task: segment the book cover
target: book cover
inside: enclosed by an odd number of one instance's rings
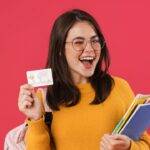
[[[119,122],[113,131],[113,135],[115,133],[119,133],[120,131],[128,120],[131,115],[134,111],[138,105],[138,104],[142,104],[145,103],[146,99],[149,98],[150,98],[150,95],[144,95],[138,94],[134,99],[132,103],[129,108],[125,114]]]
[[[150,103],[146,103],[148,104],[139,104],[133,113],[130,117],[130,118],[126,123],[122,129],[120,130],[119,134],[124,134],[128,136],[129,137],[134,140],[138,140],[141,135],[150,125]]]

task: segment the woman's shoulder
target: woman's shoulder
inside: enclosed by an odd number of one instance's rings
[[[133,98],[134,94],[134,93],[131,86],[130,85],[127,80],[121,77],[116,76],[112,76],[114,80],[115,85],[115,89],[119,92],[126,94],[132,95]]]
[[[116,86],[129,86],[129,84],[127,80],[127,79],[117,76],[113,76],[112,74],[112,77]]]

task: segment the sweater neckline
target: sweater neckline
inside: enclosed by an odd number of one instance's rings
[[[81,93],[85,93],[94,92],[94,90],[90,82],[86,82],[88,83],[81,83],[77,84],[77,86]]]

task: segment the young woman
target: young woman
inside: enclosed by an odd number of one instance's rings
[[[42,109],[43,105],[34,91],[34,88],[30,85],[26,84],[21,86],[18,102],[19,109],[28,117],[28,127],[25,139],[26,147],[27,150],[48,150],[52,149],[50,136],[52,136],[57,150],[130,150],[150,150],[150,138],[146,132],[144,132],[139,141],[135,141],[124,135],[112,135],[111,133],[118,122],[122,117],[130,105],[134,97],[134,95],[129,85],[125,80],[118,77],[111,76],[108,72],[109,64],[110,63],[108,50],[106,42],[98,24],[91,15],[84,11],[75,9],[67,12],[58,17],[53,26],[50,38],[49,52],[47,62],[46,68],[52,68],[54,84],[52,86],[48,86],[46,90],[42,89],[43,96],[43,100],[45,103],[46,111],[52,111],[53,119],[50,125],[46,125]]]

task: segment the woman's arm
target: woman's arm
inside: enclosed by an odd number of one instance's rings
[[[150,150],[150,137],[147,132],[144,132],[144,133],[141,137],[139,141],[133,141],[132,139],[131,144],[131,150]]]
[[[48,150],[52,149],[50,147],[50,138],[49,129],[47,125],[45,124],[44,119],[45,118],[41,118],[41,119],[34,121],[28,121],[28,130],[27,130],[25,138],[26,150]]]
[[[115,134],[113,135],[105,134],[102,138],[100,144],[100,149],[102,150],[106,150],[104,149],[109,150],[150,150],[150,138],[145,132],[143,136],[141,136],[140,140],[136,141],[131,140],[131,139],[124,135]]]
[[[29,121],[27,122],[28,126],[28,128],[25,139],[26,147],[27,150],[34,150],[36,147],[36,150],[49,150],[51,149],[50,144],[50,125],[49,127],[46,125],[44,117],[36,121]],[[46,91],[47,89],[45,88],[43,89],[38,89],[38,91],[36,93],[37,97],[42,101],[44,108],[45,112],[51,112],[51,109],[47,106],[46,101]]]
[[[125,96],[125,101],[123,101],[123,108],[126,112],[127,110],[131,104],[135,96],[129,84],[123,79],[119,78],[115,78],[115,81],[117,89],[121,96],[122,95],[124,98]],[[146,131],[145,131],[138,141],[135,141],[131,140],[130,150],[150,150],[150,135],[148,135]],[[107,136],[109,139],[110,140],[112,140],[111,137]],[[117,142],[114,143],[118,144]],[[109,144],[105,145],[108,146],[108,145]],[[116,146],[114,145],[113,145],[114,147]]]
[[[27,125],[28,123],[28,128],[25,137],[25,141],[26,149],[29,150],[50,150],[50,138],[49,129],[45,122],[43,117],[45,113],[44,109],[42,91],[44,89],[40,89],[35,92],[34,88],[27,84],[26,84],[22,86],[21,85],[18,101],[19,110],[24,113],[27,117],[28,118]]]

